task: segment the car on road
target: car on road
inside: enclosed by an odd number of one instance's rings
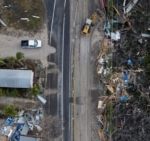
[[[41,48],[42,46],[41,40],[33,39],[35,40],[21,40],[21,47],[24,48]]]

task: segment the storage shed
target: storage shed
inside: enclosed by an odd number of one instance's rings
[[[21,70],[5,69],[0,69],[0,87],[15,88],[32,88],[33,86],[33,71],[31,70]]]

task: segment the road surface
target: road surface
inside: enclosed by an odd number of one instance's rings
[[[79,33],[81,33],[82,24],[83,25],[86,19],[92,12],[98,8],[98,1],[85,0],[81,0],[75,1],[71,0],[71,17],[73,17],[71,20],[71,29],[70,33],[71,39],[71,45],[73,48],[73,58],[72,56],[73,61],[72,62],[73,66],[72,75],[73,79],[72,84],[72,91],[73,103],[71,107],[72,119],[72,127],[71,134],[72,132],[72,137],[71,141],[94,141],[98,140],[97,136],[94,134],[97,134],[97,130],[94,130],[95,126],[95,119],[96,115],[94,113],[96,100],[92,102],[93,95],[96,95],[91,92],[93,87],[94,87],[93,80],[94,64],[91,64],[91,35],[87,36],[83,36]]]
[[[48,114],[56,115],[60,116],[63,122],[62,126],[63,132],[62,138],[58,141],[95,141],[95,136],[93,136],[93,116],[97,117],[92,113],[93,109],[93,105],[91,102],[91,80],[93,76],[92,68],[90,68],[94,66],[90,64],[90,55],[91,41],[90,37],[80,37],[80,30],[85,20],[98,6],[98,1],[96,0],[92,1],[88,0],[45,0],[47,8],[47,12],[49,32],[49,43],[56,48],[56,54],[49,58],[49,62],[53,61],[59,69],[58,73],[55,73],[55,78],[53,75],[48,74],[48,89],[50,94],[47,98],[48,102],[47,103],[46,110]],[[53,81],[57,81],[56,85],[52,85]],[[74,98],[73,99],[73,103],[70,102],[70,97]],[[51,91],[56,92],[51,95]]]
[[[70,114],[69,109],[69,103],[70,79],[70,49],[70,41],[69,37],[70,31],[70,24],[69,5],[69,0],[45,0],[45,3],[47,11],[48,26],[49,44],[54,47],[56,48],[56,54],[52,56],[48,57],[50,59],[48,61],[51,63],[55,63],[57,67],[58,71],[51,74],[48,73],[47,77],[48,93],[51,94],[47,96],[47,100],[48,100],[46,107],[47,114],[56,115],[58,115],[61,119],[63,124],[62,125],[63,135],[62,133],[61,141],[70,141],[70,129],[69,131],[70,126],[69,117]],[[53,83],[57,84],[58,85],[53,85]],[[50,92],[54,92],[53,94]]]

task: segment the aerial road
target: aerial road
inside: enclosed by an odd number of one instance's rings
[[[84,20],[97,6],[98,4],[89,0],[88,1],[76,0],[78,1],[68,0],[45,0],[47,12],[49,43],[52,46],[56,48],[56,53],[51,61],[57,64],[58,70],[58,77],[47,76],[49,83],[48,87],[55,83],[57,85],[52,87],[58,91],[55,95],[50,95],[47,99],[48,103],[46,111],[52,115],[57,115],[61,118],[62,124],[61,128],[63,132],[62,134],[61,141],[81,141],[83,140],[88,141],[92,141],[92,130],[91,125],[92,121],[91,112],[92,112],[90,100],[90,84],[91,68],[89,63],[90,57],[90,37],[84,37],[86,38],[80,36],[80,30]],[[70,97],[73,97],[71,84],[72,82],[72,68],[74,69],[74,94],[76,98],[81,102],[78,103],[70,103]],[[75,61],[72,67],[72,52],[74,51],[74,59]]]
[[[57,78],[51,75],[47,75],[47,79],[49,83],[48,86],[50,89],[53,83],[57,84],[53,86],[53,89],[57,89],[57,93],[55,95],[51,96],[51,95],[47,97],[48,104],[46,108],[48,114],[54,115],[58,115],[61,119],[62,123],[62,127],[61,127],[63,131],[61,140],[64,141],[70,141],[70,113],[69,103],[70,85],[70,57],[70,35],[69,37],[70,31],[70,24],[69,5],[69,0],[45,0],[45,4],[47,13],[48,31],[49,39],[49,44],[54,47],[56,48],[56,53],[53,57],[53,60],[47,60],[49,61],[53,61],[56,65],[59,71]]]

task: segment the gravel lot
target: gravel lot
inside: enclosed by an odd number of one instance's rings
[[[15,56],[17,52],[23,52],[26,58],[36,59],[40,59],[45,67],[47,64],[47,56],[52,53],[55,53],[55,48],[49,46],[48,43],[48,39],[47,28],[45,24],[43,28],[41,31],[34,35],[34,34],[24,32],[20,30],[18,31],[14,31],[11,29],[7,29],[7,31],[0,33],[0,57]],[[24,39],[40,39],[42,42],[42,48],[34,49],[22,49],[20,46],[20,41]]]

